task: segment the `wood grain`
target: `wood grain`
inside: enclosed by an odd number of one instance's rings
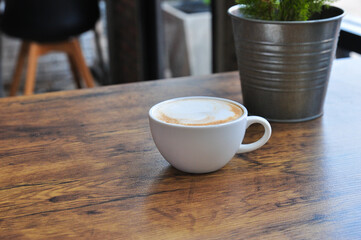
[[[361,235],[361,129],[360,60],[335,62],[323,117],[308,122],[289,124],[272,123],[273,135],[265,146],[254,152],[236,155],[223,169],[214,173],[202,175],[191,175],[180,172],[169,166],[156,149],[148,129],[147,112],[152,105],[163,100],[175,97],[197,95],[224,97],[241,102],[240,86],[238,76],[236,72],[200,77],[173,79],[53,93],[4,99],[0,101],[0,239],[358,239]],[[244,141],[251,141],[262,134],[260,126],[251,126]]]

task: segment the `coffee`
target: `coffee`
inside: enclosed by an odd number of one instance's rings
[[[172,99],[154,105],[148,112],[149,125],[152,137],[158,150],[165,159],[174,167],[182,171],[190,173],[207,173],[215,171],[226,165],[236,153],[243,153],[253,151],[264,145],[268,140],[272,132],[270,124],[263,118],[255,116],[248,117],[247,109],[242,105],[230,100],[220,98],[195,96]],[[260,139],[255,142],[247,144],[242,143],[247,127],[256,123],[260,124],[265,128],[265,133]]]
[[[181,125],[188,126],[201,126],[216,125],[225,123],[230,122],[239,118],[244,114],[242,108],[234,103],[213,98],[200,98],[195,97],[193,98],[189,98],[177,99],[169,101],[164,102],[158,105],[153,109],[151,114],[157,119],[163,122],[168,123]]]

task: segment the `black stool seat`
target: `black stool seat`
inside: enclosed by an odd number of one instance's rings
[[[98,0],[5,0],[5,10],[2,16],[1,27],[4,33],[22,40],[17,62],[15,68],[10,91],[10,96],[16,96],[20,83],[23,69],[25,64],[27,64],[27,70],[24,89],[24,95],[33,95],[36,81],[37,59],[41,56],[51,52],[62,52],[67,55],[77,88],[82,88],[81,77],[87,87],[95,87],[94,80],[83,56],[78,38],[78,35],[95,27],[96,22],[99,18],[99,11]]]
[[[8,35],[28,41],[43,42],[52,42],[63,41],[80,34],[93,28],[99,17],[99,10],[97,0],[5,0],[5,9],[2,21],[2,30]]]

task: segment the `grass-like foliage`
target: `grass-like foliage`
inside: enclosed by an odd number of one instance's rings
[[[244,7],[241,12],[246,16],[253,18],[265,20],[286,21],[304,21],[308,20],[313,14],[321,12],[323,6],[327,6],[331,3],[337,0],[236,0],[236,3],[244,5]]]

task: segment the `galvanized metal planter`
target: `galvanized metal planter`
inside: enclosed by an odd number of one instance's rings
[[[322,13],[320,19],[305,21],[268,21],[245,18],[240,11],[241,5],[237,5],[230,8],[228,12],[232,19],[234,36],[244,104],[251,113],[262,116],[272,121],[287,122],[296,122],[310,120],[323,115],[323,106],[333,59],[335,55],[339,33],[341,20],[344,14],[344,10],[334,7],[330,7]]]

